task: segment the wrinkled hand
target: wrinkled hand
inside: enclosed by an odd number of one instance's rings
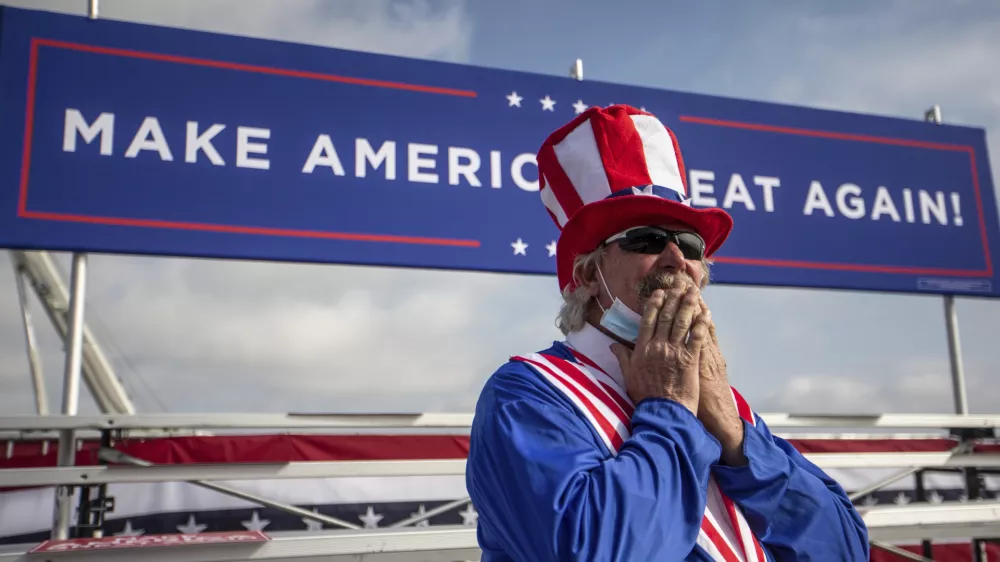
[[[634,350],[615,342],[610,348],[617,358],[625,379],[626,390],[635,404],[649,397],[662,397],[678,402],[696,415],[699,407],[699,369],[703,348],[709,338],[709,326],[703,315],[696,315],[701,292],[690,283],[680,283],[665,293],[659,289],[647,300]]]
[[[698,417],[709,432],[719,440],[723,450],[721,458],[725,464],[733,466],[743,465],[747,462],[742,450],[744,437],[743,423],[737,410],[728,380],[725,360],[719,347],[714,324],[711,319],[711,313],[704,301],[700,300],[699,305],[708,325],[709,338],[701,350],[699,379],[700,385]]]

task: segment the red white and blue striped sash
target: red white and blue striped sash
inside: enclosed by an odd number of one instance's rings
[[[576,359],[571,361],[555,355],[534,353],[526,356],[514,356],[512,360],[520,361],[530,366],[570,400],[597,431],[612,455],[616,455],[623,444],[630,436],[631,417],[635,407],[624,389],[610,376],[591,360],[576,350],[570,349]],[[708,505],[719,505],[719,509],[706,508],[697,543],[718,562],[767,562],[758,540],[753,535],[742,513],[732,500],[724,495],[713,477],[709,478]],[[734,401],[741,417],[754,425],[756,420],[748,404],[735,389],[731,389]],[[734,535],[739,544],[737,549],[729,537]],[[723,532],[723,526],[732,532],[730,536]]]

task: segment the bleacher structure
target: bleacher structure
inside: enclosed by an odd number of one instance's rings
[[[352,522],[239,489],[239,482],[330,478],[444,476],[460,478],[466,468],[460,449],[441,458],[389,453],[378,459],[336,458],[272,459],[267,462],[173,462],[162,464],[138,457],[130,444],[172,443],[179,448],[196,441],[201,449],[221,448],[222,441],[268,437],[288,444],[302,438],[377,439],[389,436],[408,436],[412,441],[448,435],[461,441],[473,418],[464,414],[337,415],[253,414],[138,414],[90,331],[80,325],[80,367],[102,413],[98,415],[25,415],[0,417],[0,489],[57,488],[51,541],[0,546],[0,562],[117,560],[190,561],[284,560],[447,561],[480,559],[474,525],[425,525],[429,519],[467,507],[470,499],[460,494],[421,514],[403,518],[381,528],[365,529]],[[796,444],[812,462],[833,474],[891,470],[886,476],[845,485],[869,528],[874,560],[990,560],[989,540],[1000,537],[1000,486],[988,484],[1000,470],[999,416],[953,415],[808,416],[784,414],[761,414],[772,430]],[[183,482],[318,523],[313,532],[234,529],[216,532],[105,536],[105,529],[115,516],[113,486],[121,484]],[[49,256],[42,252],[11,252],[17,273],[27,278],[65,342],[68,337],[65,320],[71,299]],[[963,497],[945,502],[925,485],[926,479],[942,473],[961,475]],[[875,494],[904,480],[913,482],[914,501],[871,505]],[[72,454],[56,459],[49,442]],[[28,337],[29,357],[37,357],[32,338]],[[26,335],[32,332],[30,317],[25,309]],[[76,525],[71,524],[71,511],[77,512]]]
[[[479,560],[474,509],[462,486],[471,414],[301,415],[291,414],[149,414],[138,412],[83,317],[87,254],[74,252],[71,286],[64,283],[50,256],[42,251],[12,250],[37,415],[0,416],[0,562],[68,562],[129,560],[207,562],[264,560],[400,562]],[[952,296],[944,297],[957,414],[844,416],[760,414],[775,433],[790,440],[804,455],[841,482],[869,526],[873,560],[1000,560],[1000,507],[1000,415],[969,415],[967,410]],[[368,478],[395,479],[446,478],[452,483],[430,506],[388,518],[373,512],[343,514],[317,508],[317,497],[267,492],[298,481],[348,481]],[[50,414],[27,300],[27,286],[34,291],[67,351],[60,414]],[[185,523],[171,501],[193,489],[239,506],[255,506],[249,521],[221,523],[209,530],[192,515]],[[101,414],[77,415],[81,379]],[[131,516],[172,521],[155,533],[132,527]],[[270,524],[276,513],[306,526],[306,531]],[[173,487],[157,488],[126,509],[125,502],[144,485]],[[51,508],[51,526],[26,520]],[[576,61],[571,76],[582,81],[582,61]],[[90,19],[97,19],[97,0],[88,0]],[[4,528],[3,521],[17,521],[16,533]],[[926,120],[941,123],[937,107]]]

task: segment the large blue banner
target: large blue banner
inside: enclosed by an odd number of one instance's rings
[[[2,11],[0,61],[0,247],[554,274],[556,229],[540,201],[534,155],[544,138],[587,106],[626,103],[654,113],[677,134],[685,159],[693,205],[725,207],[734,217],[735,229],[716,260],[715,279],[720,283],[996,296],[997,212],[983,129],[796,107],[426,61],[6,8]]]

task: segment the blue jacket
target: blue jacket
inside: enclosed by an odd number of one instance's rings
[[[573,403],[528,365],[512,359],[495,372],[486,383],[476,407],[467,466],[467,488],[478,514],[478,536],[484,562],[609,562],[613,561],[664,562],[675,560],[708,561],[712,558],[695,542],[704,513],[709,474],[714,474],[720,489],[740,507],[770,561],[869,561],[867,528],[843,489],[787,442],[772,435],[759,415],[755,426],[744,422],[746,466],[736,468],[719,465],[720,445],[695,416],[678,403],[665,399],[647,399],[637,404],[631,420],[631,436],[614,456]],[[572,353],[559,341],[543,352],[572,360]]]

